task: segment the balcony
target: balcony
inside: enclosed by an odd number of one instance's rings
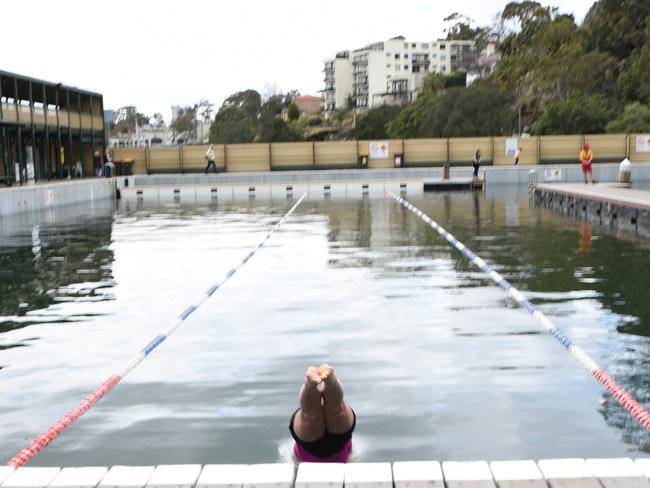
[[[104,126],[103,116],[99,115],[81,114],[73,110],[69,114],[67,110],[59,109],[58,114],[59,127],[90,130],[103,130]],[[12,103],[2,103],[2,117],[0,121],[10,123],[15,123],[26,126],[31,124],[31,111],[28,105],[16,105]],[[50,108],[46,111],[44,107],[33,107],[33,121],[35,126],[43,126],[47,125],[52,128],[57,127],[57,112],[55,108]],[[71,122],[68,125],[68,116]]]

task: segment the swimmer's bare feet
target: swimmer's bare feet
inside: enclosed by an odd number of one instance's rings
[[[321,364],[318,369],[321,378],[324,384],[323,394],[324,402],[324,407],[331,410],[340,409],[343,401],[343,392],[342,387],[331,366],[327,364]]]
[[[309,367],[305,375],[305,385],[312,387],[317,387],[323,380],[320,373],[320,369],[313,367]]]

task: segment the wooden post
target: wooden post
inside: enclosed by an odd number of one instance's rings
[[[316,166],[316,156],[315,145],[315,141],[312,141],[312,165],[314,169]]]
[[[269,167],[270,172],[271,171],[273,170],[272,157],[272,143],[269,143],[268,148]]]
[[[537,156],[536,160],[538,166],[539,165],[541,160],[541,136],[537,136]]]
[[[183,145],[179,146],[179,169],[181,174],[185,173],[184,172],[183,150],[183,149]]]
[[[145,161],[146,173],[149,174],[150,174],[150,163],[149,148],[147,147],[144,148],[145,154]]]
[[[227,144],[224,143],[223,149],[224,163],[224,172],[227,172]]]

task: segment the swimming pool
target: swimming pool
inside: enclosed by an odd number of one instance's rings
[[[630,452],[650,451],[649,435],[527,314],[430,229],[396,203],[384,198],[306,200],[268,244],[174,334],[111,392],[33,460],[29,465],[54,465],[276,462],[289,452],[288,417],[297,406],[297,390],[307,366],[328,361],[335,366],[358,418],[354,458],[365,461],[389,460],[630,456]],[[133,356],[257,244],[291,205],[292,199],[252,199],[199,204],[180,201],[124,202],[116,209],[107,203],[89,210],[63,211],[31,221],[24,216],[4,223],[0,252],[0,453],[3,463]],[[646,406],[650,406],[650,305],[648,301],[650,253],[647,243],[620,239],[597,228],[530,206],[526,190],[516,191],[511,186],[487,194],[443,193],[408,196],[410,200],[493,265]]]

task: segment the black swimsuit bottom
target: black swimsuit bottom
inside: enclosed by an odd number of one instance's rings
[[[322,458],[331,456],[341,451],[345,445],[351,438],[356,425],[356,415],[353,410],[353,423],[351,428],[347,431],[343,433],[331,433],[326,430],[323,437],[315,441],[307,442],[300,439],[296,434],[293,426],[295,417],[300,409],[297,409],[291,417],[289,428],[291,434],[296,443],[305,451],[315,456]]]

